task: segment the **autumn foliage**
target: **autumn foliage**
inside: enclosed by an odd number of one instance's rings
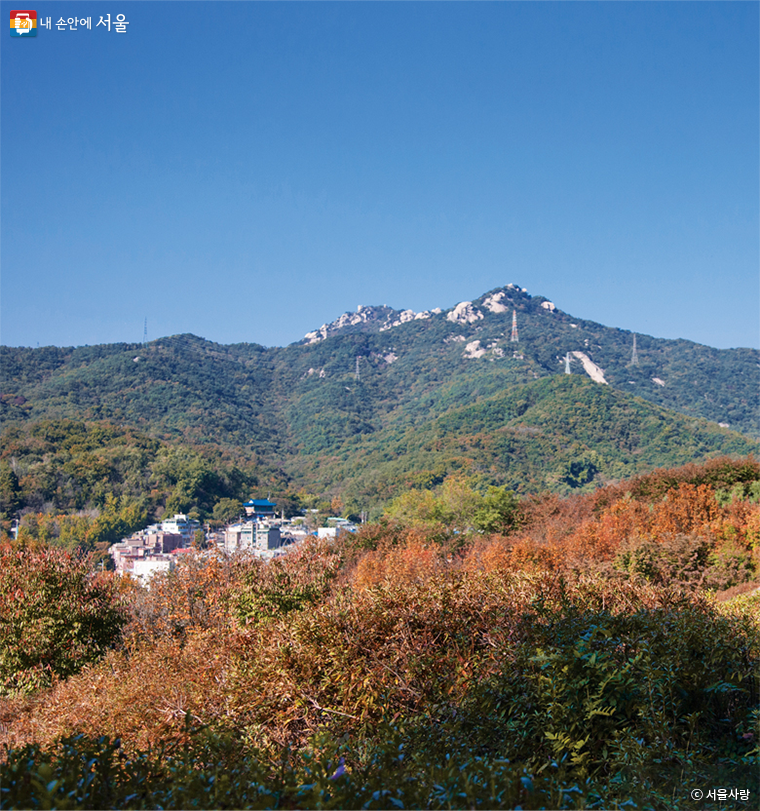
[[[92,754],[93,770],[114,766],[108,782],[63,782],[85,808],[90,789],[113,807],[244,807],[565,807],[649,802],[654,807],[693,807],[678,793],[687,775],[744,785],[756,754],[760,649],[757,597],[746,596],[722,605],[714,596],[719,589],[751,589],[758,576],[757,462],[724,460],[679,471],[662,471],[574,499],[540,498],[520,504],[521,521],[509,534],[428,531],[420,523],[388,520],[331,541],[314,539],[272,563],[191,555],[174,573],[156,576],[149,589],[130,586],[109,593],[110,605],[129,605],[118,647],[93,644],[91,656],[31,696],[18,693],[0,703],[2,740],[13,748],[5,766],[18,788],[18,802],[57,802],[52,777],[76,769],[77,747]]]
[[[692,581],[718,590],[756,579],[760,571],[760,517],[758,480],[760,473],[758,464],[751,460],[740,462],[724,460],[673,471],[662,471],[636,479],[624,486],[611,486],[589,495],[563,500],[553,496],[536,499],[527,510],[527,525],[507,539],[495,543],[509,549],[505,559],[513,566],[536,565],[554,570],[616,570],[651,580],[684,584]],[[629,566],[638,549],[654,563],[649,572]],[[656,566],[658,557],[665,563],[681,555],[681,567]],[[490,557],[498,557],[498,550],[491,550]]]

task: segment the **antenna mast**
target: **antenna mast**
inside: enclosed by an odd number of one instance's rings
[[[511,337],[510,342],[518,342],[519,338],[518,337],[518,331],[516,314],[516,310],[513,310],[512,326],[511,333]]]
[[[631,361],[631,365],[638,365],[639,361],[638,362],[637,345],[636,335],[634,332],[633,339],[633,345]]]

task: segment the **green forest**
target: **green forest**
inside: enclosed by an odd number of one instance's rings
[[[144,344],[32,349],[0,347],[0,390],[2,510],[7,521],[17,511],[60,512],[101,510],[108,494],[130,506],[142,499],[139,510],[184,510],[206,519],[220,499],[272,495],[290,512],[307,502],[339,500],[345,514],[381,514],[384,504],[409,486],[423,486],[459,470],[481,488],[504,485],[522,494],[548,490],[567,494],[665,465],[756,451],[760,434],[757,391],[760,386],[760,353],[750,349],[718,350],[687,342],[637,336],[638,363],[631,364],[632,334],[544,308],[545,300],[506,286],[474,300],[483,317],[471,324],[453,323],[442,314],[384,329],[396,311],[378,307],[374,318],[330,332],[325,340],[271,348],[250,344],[223,346],[186,334]],[[52,425],[96,425],[104,432],[102,448],[56,442]],[[576,357],[565,375],[563,357],[573,351],[583,352],[602,369],[609,386],[592,383]],[[508,309],[491,313],[483,303],[499,293]],[[167,453],[177,469],[175,482],[160,472]],[[518,314],[519,342],[510,342],[511,312]],[[472,358],[464,349],[475,341],[485,354]],[[44,432],[52,432],[44,451],[39,444]]]
[[[196,449],[179,443],[168,444],[132,429],[118,427],[106,422],[63,419],[16,424],[3,429],[0,459],[0,510],[7,533],[12,519],[19,520],[19,537],[41,540],[71,551],[97,552],[100,559],[108,561],[107,547],[158,518],[180,512],[201,520],[214,519],[214,508],[230,499],[244,500],[258,488],[276,488],[288,493],[281,476],[249,461],[206,445]]]
[[[576,376],[559,375],[478,399],[474,404],[450,407],[443,415],[414,425],[407,421],[339,440],[328,424],[339,417],[327,409],[321,419],[306,420],[301,431],[302,451],[286,456],[269,455],[251,448],[158,438],[143,431],[102,420],[48,419],[20,421],[6,425],[0,436],[0,516],[8,531],[11,520],[19,520],[23,532],[64,546],[103,553],[108,545],[161,516],[181,512],[204,522],[213,519],[225,500],[245,501],[253,495],[270,496],[289,516],[308,506],[352,516],[364,512],[379,517],[390,500],[409,489],[429,489],[456,473],[481,493],[494,486],[506,487],[521,495],[550,491],[562,494],[591,491],[604,484],[657,467],[727,454],[744,455],[758,450],[755,441],[701,419],[688,418]],[[323,447],[321,437],[333,436],[330,452]],[[461,401],[455,390],[451,400]]]

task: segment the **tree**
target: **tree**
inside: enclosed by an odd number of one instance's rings
[[[426,490],[411,490],[396,498],[388,507],[385,514],[405,524],[428,527],[443,526],[459,532],[478,531],[507,533],[517,522],[519,499],[513,492],[503,487],[490,487],[484,497],[459,477],[448,477],[442,485],[434,491]]]
[[[80,558],[60,549],[22,549],[6,544],[0,551],[0,696],[27,692],[50,685],[53,677],[66,678],[98,658],[117,642],[127,619],[126,609],[120,601],[112,575],[93,577],[89,558]]]
[[[212,515],[214,522],[221,525],[225,525],[237,519],[243,512],[243,505],[238,499],[222,498],[214,506]]]
[[[0,514],[4,514],[9,518],[13,517],[20,507],[22,503],[21,496],[21,490],[17,476],[11,467],[6,463],[0,464]]]
[[[514,492],[503,487],[495,487],[491,486],[484,497],[480,507],[475,511],[474,522],[476,527],[484,532],[505,534],[515,527],[518,516],[519,500]]]

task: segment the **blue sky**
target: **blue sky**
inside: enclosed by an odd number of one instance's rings
[[[758,3],[603,3],[61,2],[34,4],[54,25],[30,40],[2,36],[0,341],[8,345],[74,345],[141,340],[146,316],[149,339],[187,331],[221,343],[287,344],[361,303],[414,309],[446,308],[513,281],[578,317],[661,337],[685,338],[718,347],[760,346]],[[106,14],[124,14],[130,26],[124,35],[95,24]],[[92,29],[56,30],[59,17],[92,17]],[[4,19],[20,4],[2,3]]]

